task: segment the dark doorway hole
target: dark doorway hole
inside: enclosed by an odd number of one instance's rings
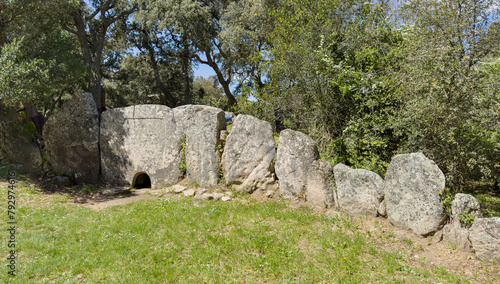
[[[151,181],[149,175],[144,172],[140,172],[136,174],[133,181],[132,187],[137,189],[146,188],[151,188]]]

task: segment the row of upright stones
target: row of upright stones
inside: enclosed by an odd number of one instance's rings
[[[276,151],[272,128],[269,123],[247,115],[238,115],[227,138],[221,137],[221,132],[227,128],[223,110],[213,107],[189,105],[172,109],[162,105],[141,105],[112,109],[102,113],[99,126],[97,110],[89,93],[79,93],[64,105],[60,112],[50,118],[45,127],[44,134],[48,159],[55,171],[73,173],[79,182],[95,182],[100,171],[104,181],[111,184],[132,185],[138,173],[148,173],[153,189],[177,184],[184,176],[184,169],[189,183],[197,183],[201,186],[216,186],[222,170],[225,183],[230,184],[237,190],[248,192],[273,188],[277,177],[281,196],[287,199],[304,200],[323,207],[335,207],[354,215],[385,216],[396,226],[409,230],[420,236],[431,235],[442,229],[447,219],[439,194],[445,186],[445,177],[436,164],[421,153],[396,155],[389,164],[384,181],[378,174],[364,169],[353,169],[343,164],[333,165],[321,159],[315,142],[305,134],[291,130],[281,131]],[[500,218],[481,218],[478,202],[471,195],[457,194],[452,206],[451,222],[444,227],[443,238],[459,248],[470,249],[471,242],[479,259],[500,259]],[[458,217],[461,212],[468,212],[475,217],[472,227],[464,226]]]
[[[376,173],[362,169],[353,169],[341,163],[334,167],[329,163],[320,159],[316,145],[312,139],[302,133],[286,129],[280,135],[277,153],[276,170],[281,194],[286,198],[303,199],[316,204],[329,207],[333,205],[353,215],[385,216],[397,227],[409,230],[422,237],[435,234],[442,229],[442,238],[459,249],[469,251],[473,247],[478,258],[482,260],[500,259],[500,217],[482,218],[478,201],[469,194],[457,194],[452,204],[450,223],[446,224],[448,217],[442,204],[440,195],[445,187],[445,176],[434,162],[421,153],[402,154],[393,157],[387,169],[385,181]],[[459,215],[465,213],[475,218],[472,226],[461,221]],[[331,185],[334,179],[335,188]]]

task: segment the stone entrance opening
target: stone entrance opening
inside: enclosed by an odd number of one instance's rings
[[[145,172],[140,172],[136,174],[133,180],[132,187],[137,189],[146,188],[151,188],[151,181],[149,175]]]

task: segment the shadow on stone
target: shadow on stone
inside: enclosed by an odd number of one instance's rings
[[[151,188],[151,182],[150,178],[148,174],[144,172],[138,172],[134,177],[132,187],[137,189],[146,188]]]

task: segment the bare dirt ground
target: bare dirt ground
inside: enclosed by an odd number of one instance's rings
[[[318,214],[329,216],[341,215],[354,221],[360,225],[360,231],[369,235],[375,240],[377,246],[387,251],[394,252],[399,252],[407,256],[404,260],[405,264],[412,267],[427,269],[437,266],[442,267],[448,272],[468,277],[472,282],[483,283],[500,283],[500,265],[496,263],[478,261],[472,251],[468,252],[457,250],[444,241],[440,240],[438,235],[424,238],[407,231],[394,227],[387,219],[379,217],[352,217],[343,212],[333,209],[327,209],[315,207],[305,202],[297,201],[288,202],[291,209],[303,206],[309,206]],[[130,192],[113,195],[105,195],[98,193],[85,193],[77,192],[67,189],[43,190],[39,193],[46,195],[60,195],[69,197],[68,203],[89,208],[98,211],[113,206],[122,205],[141,200],[168,196],[172,198],[184,198],[183,194],[176,194],[169,189],[154,190],[146,188],[144,189],[135,189]],[[239,202],[246,204],[252,199],[262,202],[273,200],[282,200],[276,192],[269,197],[269,193],[255,192],[254,194],[241,197],[233,196],[230,202]],[[50,205],[35,202],[26,202],[30,206],[39,206]],[[215,191],[230,193],[228,189],[218,187]]]

